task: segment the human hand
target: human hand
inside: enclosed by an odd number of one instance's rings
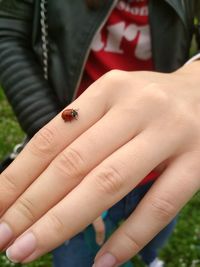
[[[134,255],[158,233],[176,214],[200,187],[200,122],[200,93],[199,62],[187,66],[171,74],[165,74],[149,72],[133,72],[111,71],[96,82],[67,108],[78,109],[79,119],[64,123],[60,114],[35,135],[15,161],[0,177],[0,209],[1,213],[0,240],[0,247],[4,248],[14,243],[8,250],[8,255],[12,260],[22,262],[29,262],[50,251],[82,230],[115,203],[121,199],[129,192],[152,170],[162,163],[167,163],[163,172],[133,213],[118,229],[102,247],[97,256],[95,266],[101,267],[101,261],[104,267],[120,265]],[[110,265],[106,265],[105,261],[110,261]]]
[[[101,246],[104,242],[105,238],[105,233],[106,229],[105,228],[105,224],[101,216],[99,216],[93,223],[94,231],[95,229],[96,241],[97,245]]]

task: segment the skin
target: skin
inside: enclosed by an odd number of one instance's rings
[[[106,231],[105,230],[105,224],[101,216],[100,216],[93,222],[93,226],[95,231],[96,239],[96,243],[100,246],[104,243]]]
[[[129,192],[152,170],[161,165],[161,175],[130,217],[125,221],[101,248],[96,258],[95,267],[118,266],[132,257],[154,237],[161,229],[167,225],[170,221],[200,188],[200,77],[199,73],[200,63],[195,62],[169,74],[150,72],[134,72],[112,71],[105,75],[91,86],[77,99],[67,107],[80,110],[78,120],[73,120],[70,124],[63,121],[60,114],[35,135],[15,161],[0,177],[0,200],[1,222],[6,223],[12,230],[12,236],[5,241],[0,240],[1,249],[8,247],[9,241],[18,238],[8,250],[8,255],[12,260],[22,262],[29,262],[51,250],[72,237],[94,221],[106,210],[121,199]]]

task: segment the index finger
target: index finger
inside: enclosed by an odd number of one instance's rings
[[[60,113],[36,134],[14,161],[0,176],[0,214],[2,215],[7,209],[29,186],[47,167],[54,158],[62,151],[82,133],[86,130],[103,116],[105,112],[105,105],[103,102],[103,98],[98,98],[98,102],[92,94],[85,92],[84,94],[67,107],[68,108],[78,109],[81,119],[74,120],[70,122],[64,122]],[[90,102],[90,105],[85,104]]]

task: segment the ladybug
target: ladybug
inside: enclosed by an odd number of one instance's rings
[[[66,109],[62,112],[61,116],[64,121],[70,121],[74,119],[77,119],[78,115],[78,111],[74,109]]]

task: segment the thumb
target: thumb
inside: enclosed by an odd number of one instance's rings
[[[103,217],[98,217],[93,223],[94,231],[95,229],[96,238],[96,242],[99,246],[103,244],[105,239],[105,224],[102,218]]]

